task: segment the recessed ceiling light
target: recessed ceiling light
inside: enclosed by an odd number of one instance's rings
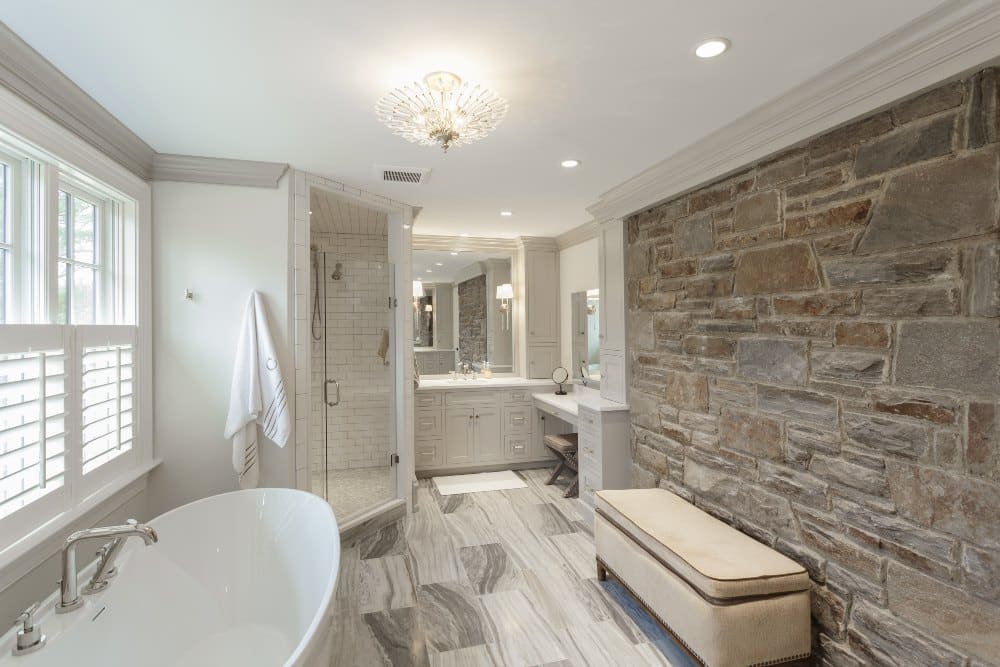
[[[470,235],[467,233],[460,233],[460,236],[463,237],[467,237]]]
[[[439,267],[443,266],[443,263],[441,262],[436,262],[435,265]]]
[[[695,53],[698,57],[706,59],[719,56],[730,48],[731,44],[726,38],[712,38],[700,43],[695,49]]]
[[[424,272],[428,273],[432,273],[432,270],[430,269],[428,269]]]
[[[411,225],[407,224],[403,224],[402,226],[404,230],[407,230],[411,228]]]
[[[500,210],[500,215],[504,217],[509,217],[513,215],[512,211],[508,210],[502,210],[501,212]]]
[[[451,254],[449,255],[456,256],[459,254],[457,251],[453,251],[449,253]]]
[[[565,168],[574,168],[580,165],[580,161],[575,159],[566,159],[561,162],[561,166]]]

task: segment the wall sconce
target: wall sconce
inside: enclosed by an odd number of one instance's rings
[[[501,314],[501,330],[505,331],[509,331],[511,327],[511,302],[513,298],[513,293],[512,284],[507,283],[496,286],[496,298],[501,301],[499,309]]]
[[[419,312],[419,299],[423,298],[424,294],[424,288],[422,282],[416,280],[412,282],[412,293],[414,310]]]

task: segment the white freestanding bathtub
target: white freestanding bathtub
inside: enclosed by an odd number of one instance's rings
[[[119,573],[106,590],[84,597],[86,605],[63,615],[52,613],[58,594],[47,599],[37,618],[48,640],[43,648],[26,656],[11,656],[15,635],[9,631],[0,641],[1,667],[84,666],[259,667],[328,665],[329,661],[332,608],[340,556],[339,532],[331,507],[320,497],[291,489],[256,489],[216,495],[175,509],[149,522],[159,534],[159,542],[148,547],[134,538],[119,557]],[[100,546],[100,540],[78,545],[79,557]],[[91,567],[79,577],[82,586]]]

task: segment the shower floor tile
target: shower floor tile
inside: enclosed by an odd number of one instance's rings
[[[350,516],[393,497],[392,484],[393,469],[387,466],[370,467],[328,471],[325,485],[322,473],[312,476],[312,488],[313,492],[328,499],[337,517],[338,522],[342,523]]]

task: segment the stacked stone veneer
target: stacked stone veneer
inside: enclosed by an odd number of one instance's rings
[[[962,665],[1000,663],[1000,244],[998,240],[998,91],[996,70],[987,70],[963,81],[953,82],[810,141],[765,162],[627,219],[627,274],[634,480],[637,486],[665,486],[804,565],[811,573],[816,652],[830,664]]]
[[[458,295],[459,319],[459,360],[479,363],[486,360],[487,342],[487,279],[485,275],[480,275],[475,278],[459,283],[457,287]]]

